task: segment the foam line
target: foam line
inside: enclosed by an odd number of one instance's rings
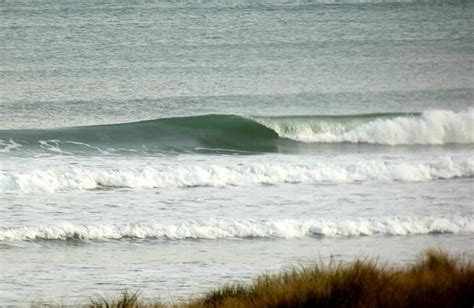
[[[474,234],[474,216],[459,216],[437,217],[424,216],[422,217],[386,217],[352,218],[329,220],[310,219],[306,220],[285,219],[279,220],[228,220],[186,221],[173,224],[136,224],[116,225],[108,224],[82,225],[65,222],[60,224],[11,228],[4,228],[0,230],[0,241],[71,240],[69,239],[88,240],[150,239],[169,239],[174,240],[197,239],[268,238],[280,238],[329,237],[380,236],[401,236],[430,234],[453,233]]]
[[[468,153],[461,155],[421,157],[399,157],[391,158],[377,157],[373,158],[348,156],[324,159],[317,157],[302,162],[300,158],[290,160],[291,156],[270,158],[265,156],[236,159],[215,159],[211,162],[183,161],[178,165],[170,165],[156,160],[144,166],[130,164],[126,168],[105,167],[63,166],[23,171],[4,171],[0,176],[1,191],[11,193],[47,193],[68,191],[126,187],[133,189],[169,188],[203,186],[220,187],[229,185],[248,186],[265,184],[276,185],[284,183],[318,183],[325,182],[342,183],[380,181],[423,181],[474,176],[474,157]]]

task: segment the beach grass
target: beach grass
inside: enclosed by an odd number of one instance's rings
[[[318,265],[296,268],[272,275],[262,275],[249,284],[229,284],[185,302],[171,304],[141,300],[138,293],[124,293],[116,299],[97,298],[92,301],[90,306],[97,307],[187,307],[191,308],[208,307],[474,307],[474,264],[466,257],[451,257],[446,252],[430,250],[426,252],[418,262],[404,267],[390,267],[369,259],[356,261],[347,264],[334,262],[324,265]]]

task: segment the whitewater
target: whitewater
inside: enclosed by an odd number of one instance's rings
[[[399,266],[415,260],[426,248],[438,248],[474,257],[474,116],[472,3],[464,1],[363,1],[258,2],[236,1],[117,3],[49,2],[0,3],[1,48],[0,53],[0,263],[1,269],[0,304],[16,306],[46,303],[84,304],[95,295],[113,295],[123,290],[140,290],[142,297],[181,300],[230,282],[246,282],[263,273],[270,273],[292,266],[334,260],[345,262],[370,256]]]
[[[417,116],[390,115],[367,115],[347,117],[342,116],[336,117],[327,117],[320,121],[310,118],[301,124],[299,119],[285,118],[280,122],[271,118],[256,120],[272,129],[281,137],[309,143],[338,143],[343,142],[397,145],[410,144],[438,144],[461,143],[474,143],[474,108],[467,111],[457,113],[450,111],[437,110],[431,111],[426,111]]]
[[[285,183],[343,183],[385,181],[404,181],[408,182],[458,178],[470,178],[474,176],[474,159],[470,151],[462,154],[437,156],[430,154],[411,157],[396,155],[388,156],[372,155],[361,158],[353,155],[346,155],[334,158],[330,157],[307,157],[302,164],[300,156],[288,156],[284,157],[267,155],[260,157],[240,157],[230,159],[226,157],[196,158],[192,156],[182,157],[178,160],[166,158],[153,159],[147,158],[130,158],[126,160],[116,159],[106,165],[101,161],[89,160],[87,167],[75,167],[67,163],[60,167],[55,156],[49,163],[50,167],[31,170],[33,163],[23,159],[13,161],[10,165],[29,165],[28,170],[2,172],[1,179],[2,190],[7,193],[49,193],[79,190],[110,189],[116,188],[145,189],[159,188],[164,189],[207,186],[220,187],[231,186],[274,185]]]

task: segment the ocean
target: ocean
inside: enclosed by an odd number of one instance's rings
[[[474,256],[474,3],[470,1],[372,1],[368,0],[310,1],[208,1],[7,1],[0,3],[0,265],[1,269],[0,300],[1,304],[24,306],[35,302],[81,304],[98,295],[114,296],[125,290],[140,291],[143,297],[179,301],[231,282],[248,282],[261,274],[332,259],[343,262],[365,257],[399,266],[415,261],[427,248],[441,248],[453,253]]]

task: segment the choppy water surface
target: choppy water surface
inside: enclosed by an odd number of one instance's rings
[[[427,247],[443,247],[454,253],[474,254],[474,207],[473,202],[474,148],[473,65],[474,61],[473,6],[469,1],[355,1],[287,3],[283,2],[191,2],[113,3],[43,1],[2,3],[0,14],[0,155],[1,171],[0,242],[2,277],[0,300],[3,304],[26,305],[34,301],[82,303],[93,295],[140,289],[144,297],[181,300],[229,281],[249,281],[261,273],[335,257],[343,262],[370,255],[400,265],[413,261]]]

